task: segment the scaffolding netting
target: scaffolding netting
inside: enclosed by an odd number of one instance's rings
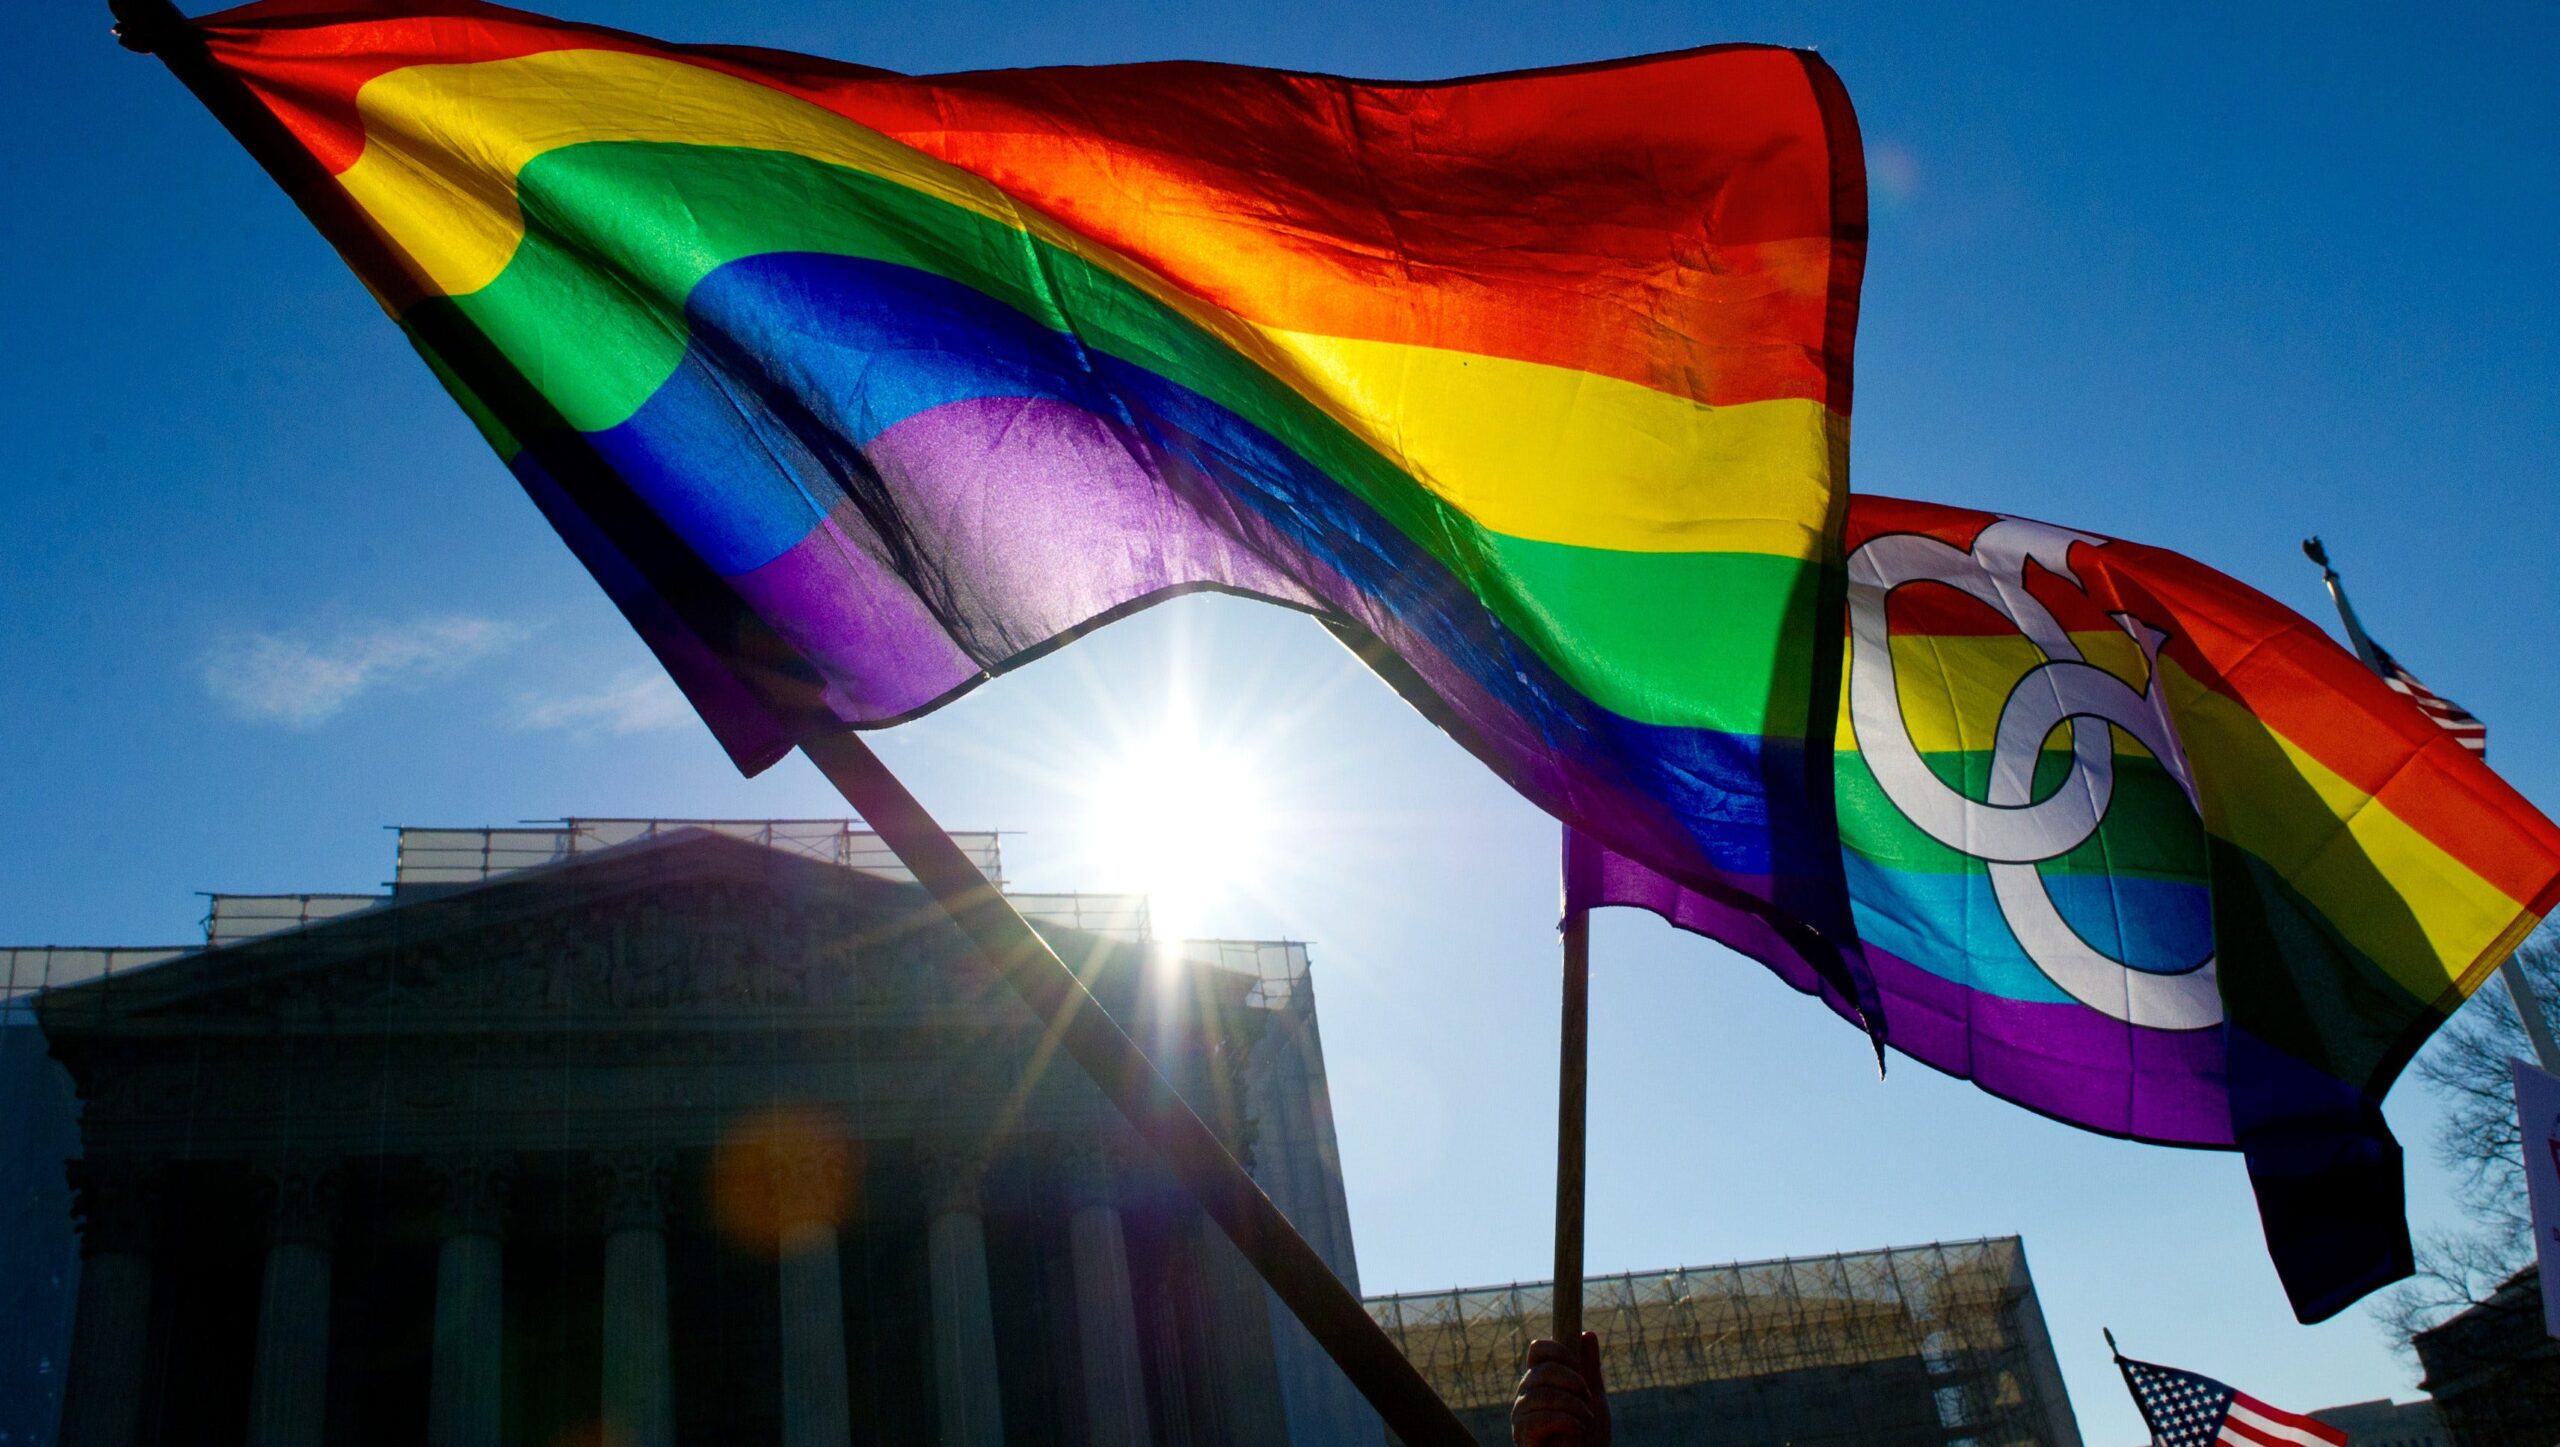
[[[1939,1442],[1977,1447],[2078,1447],[2020,1242],[2013,1237],[1599,1277],[1586,1281],[1585,1322],[1603,1344],[1603,1368],[1623,1440],[1646,1440],[1647,1395],[1681,1399],[1684,1417],[1703,1394],[1723,1404],[1708,1418],[1726,1425],[1728,1447],[1763,1441],[1805,1447]],[[1366,1305],[1441,1395],[1482,1431],[1508,1407],[1529,1341],[1549,1333],[1553,1286],[1543,1282],[1371,1297]]]

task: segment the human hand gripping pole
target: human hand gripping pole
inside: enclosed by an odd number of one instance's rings
[[[1117,1107],[1407,1447],[1475,1447],[1474,1439],[1362,1306],[1080,981],[856,735],[844,731],[805,742],[801,749],[891,849]],[[154,55],[197,97],[326,237],[351,261],[383,255],[383,238],[349,205],[344,193],[238,78],[211,62],[190,22],[166,0],[110,0],[118,39],[130,49]],[[495,348],[477,347],[472,360],[498,377],[514,373],[513,363]]]
[[[1588,1331],[1579,1333],[1570,1347],[1560,1340],[1540,1339],[1528,1348],[1524,1373],[1511,1407],[1510,1426],[1513,1447],[1612,1447],[1612,1424],[1607,1402],[1598,1337]]]

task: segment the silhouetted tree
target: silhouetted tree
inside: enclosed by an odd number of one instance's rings
[[[2417,1242],[2417,1274],[2376,1301],[2375,1316],[2404,1352],[2411,1335],[2483,1300],[2534,1259],[2533,1236],[2509,1060],[2533,1055],[2513,999],[2501,983],[2482,987],[2415,1060],[2415,1074],[2436,1091],[2448,1108],[2433,1144],[2437,1160],[2457,1174],[2456,1197],[2470,1223],[2467,1228],[2432,1232]],[[2560,1000],[2560,940],[2546,933],[2528,941],[2515,956],[2542,1001]]]

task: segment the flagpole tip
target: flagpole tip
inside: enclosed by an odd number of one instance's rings
[[[168,0],[109,0],[109,10],[114,20],[113,35],[123,48],[138,54],[156,54],[187,28],[187,18]]]
[[[2325,570],[2330,567],[2330,562],[2321,539],[2317,535],[2303,540],[2301,546],[2305,556]]]
[[[2113,1336],[2111,1329],[2102,1327],[2102,1334],[2104,1338],[2112,1356],[2121,1358],[2121,1353]]]

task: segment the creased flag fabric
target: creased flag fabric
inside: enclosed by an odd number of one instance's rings
[[[249,85],[384,242],[385,265],[348,256],[746,770],[825,730],[907,719],[1096,625],[1184,590],[1223,589],[1311,611],[1534,803],[1675,879],[1789,928],[1848,933],[1828,792],[1837,599],[1852,342],[1865,239],[1863,162],[1846,93],[1811,54],[1749,46],[1437,84],[1379,83],[1188,62],[914,78],[772,51],[676,46],[487,6],[270,0],[199,22],[209,55]]]
[[[2213,1379],[2198,1374],[2118,1356],[2117,1363],[2154,1438],[2155,1447],[2348,1447],[2349,1432],[2308,1416],[2275,1407]]]
[[[2298,1313],[2318,1320],[2409,1269],[2398,1150],[2379,1113],[2383,1095],[2416,1049],[2560,899],[2560,830],[2319,628],[2264,595],[2175,553],[2021,519],[1880,497],[1858,497],[1848,518],[1848,667],[1835,756],[1839,825],[1864,967],[1878,995],[1887,1044],[2002,1097],[2083,1128],[2150,1142],[2245,1150],[2273,1256]],[[1587,841],[1569,842],[1568,904],[1635,904],[1733,944],[1808,989],[1811,972],[1766,931]]]

